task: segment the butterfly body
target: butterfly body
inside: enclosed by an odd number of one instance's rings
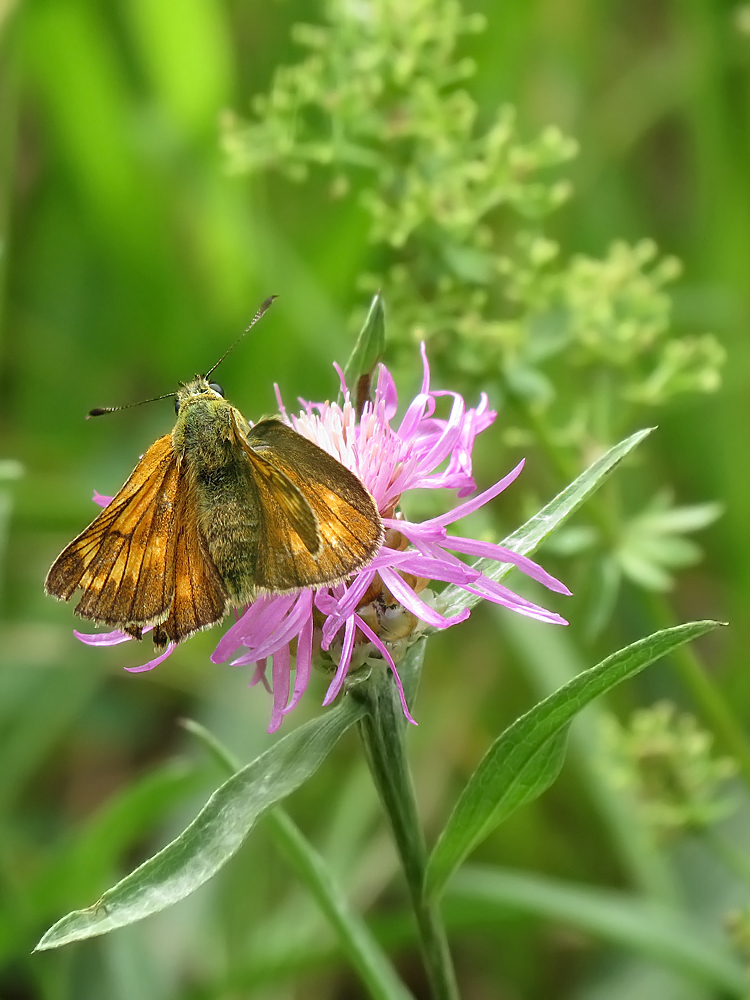
[[[173,433],[157,440],[141,459],[130,478],[108,506],[58,557],[47,576],[46,592],[67,601],[78,587],[83,592],[75,613],[98,623],[115,626],[139,639],[145,626],[154,626],[153,640],[158,649],[219,621],[231,606],[248,603],[260,594],[286,593],[341,581],[373,559],[384,534],[375,502],[355,475],[321,449],[275,417],[250,426],[215,385],[200,376],[177,391],[177,418]]]
[[[252,570],[254,564],[258,529],[257,504],[250,463],[237,441],[239,428],[250,430],[241,414],[202,379],[198,378],[179,390],[177,398],[178,417],[172,435],[173,448],[185,467],[185,487],[191,493],[200,531],[206,539],[209,553],[221,577],[231,602],[237,604],[252,601],[256,590]]]

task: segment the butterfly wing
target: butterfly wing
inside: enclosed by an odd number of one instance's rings
[[[174,450],[170,434],[153,443],[116,497],[78,537],[66,547],[50,569],[45,586],[47,593],[67,601],[78,587],[83,594],[75,610],[78,616],[120,628],[140,639],[142,627],[164,621],[165,625],[154,634],[158,645],[164,645],[163,635],[177,642],[198,629],[221,619],[228,600],[195,524],[194,533],[188,528],[190,495],[187,473]]]
[[[356,476],[325,451],[277,419],[263,420],[250,429],[243,444],[251,467],[259,501],[258,534],[254,575],[258,589],[275,592],[341,581],[369,562],[378,551],[383,537],[383,528],[375,501]],[[311,511],[317,523],[317,544],[305,533],[306,518],[295,517],[296,506]],[[279,475],[291,485],[302,501],[292,500],[290,491],[279,487]],[[274,470],[276,476],[268,476],[268,466]]]
[[[201,629],[209,627],[222,619],[228,608],[229,600],[226,588],[209,553],[206,539],[199,527],[195,510],[192,484],[187,480],[180,496],[180,506],[175,517],[173,549],[170,558],[173,564],[174,592],[169,614],[165,620],[155,628],[153,635],[154,645],[158,648],[165,646],[168,641],[179,642]]]

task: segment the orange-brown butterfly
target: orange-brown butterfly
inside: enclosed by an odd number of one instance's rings
[[[356,476],[326,452],[277,418],[264,419],[252,426],[224,398],[220,387],[207,379],[226,355],[207,374],[182,385],[176,394],[177,420],[173,432],[158,439],[146,452],[121,490],[95,520],[63,550],[48,572],[45,591],[66,602],[79,587],[83,594],[74,612],[81,617],[118,628],[139,640],[145,627],[154,625],[153,642],[159,650],[221,620],[230,606],[248,603],[260,594],[283,593],[342,581],[373,559],[383,539],[383,526],[374,500]],[[251,324],[256,323],[273,299],[264,302]]]

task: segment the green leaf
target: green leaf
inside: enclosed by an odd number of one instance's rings
[[[549,786],[559,748],[550,750],[548,744],[563,732],[575,716],[586,704],[673,649],[717,627],[718,623],[711,621],[699,621],[664,630],[642,639],[615,653],[594,667],[582,673],[538,704],[504,731],[491,747],[464,789],[429,860],[426,883],[428,894],[437,895],[470,851],[521,804],[529,801]]]
[[[520,554],[527,555],[536,550],[570,515],[576,511],[591,494],[595,492],[624,457],[651,433],[652,427],[637,432],[615,446],[598,459],[563,491],[522,526],[503,540],[502,545]],[[467,593],[455,585],[449,585],[440,594],[440,611],[450,617],[467,607],[471,607],[483,598]],[[513,566],[486,559],[481,559],[472,564],[492,580],[499,581],[512,572]]]
[[[601,700],[591,704],[578,715],[570,728],[569,753],[575,779],[608,831],[612,847],[629,882],[644,894],[672,904],[679,896],[675,881],[676,876],[665,853],[657,848],[630,793],[622,788],[615,789],[605,776],[600,766],[605,706]],[[491,610],[502,631],[502,641],[518,660],[536,701],[540,701],[584,672],[588,665],[569,629],[555,628],[519,615],[503,614],[503,609],[497,606]],[[534,587],[524,595],[535,599]]]
[[[475,920],[479,909],[521,912],[568,925],[672,968],[692,980],[701,980],[731,997],[744,998],[748,995],[748,981],[745,971],[719,937],[715,942],[710,939],[716,931],[688,920],[677,910],[622,893],[576,885],[533,874],[472,865],[459,872],[447,892],[444,907],[448,920],[453,923],[458,910],[469,908]]]
[[[370,309],[360,332],[351,355],[344,369],[344,379],[355,401],[359,394],[359,383],[361,378],[370,376],[385,352],[385,309],[382,295],[379,291],[373,299]],[[339,393],[339,403],[343,403],[343,393]]]
[[[496,825],[521,806],[537,798],[552,785],[559,775],[565,760],[568,740],[568,727],[566,726],[545,743],[538,752],[517,775],[512,789],[502,803]]]
[[[351,906],[344,891],[325,860],[302,833],[283,808],[277,807],[267,814],[265,821],[277,847],[283,852],[327,919],[336,935],[342,950],[367,987],[370,996],[378,1000],[413,1000],[412,995],[400,981],[384,951],[374,937],[363,919]],[[182,723],[183,727],[201,741],[210,755],[220,766],[231,774],[239,768],[232,754],[204,725],[186,718]]]
[[[350,698],[343,704],[294,731],[233,776],[214,792],[196,819],[172,842],[108,891],[92,906],[66,915],[43,936],[35,950],[43,950],[102,934],[134,922],[163,909],[186,897],[210,878],[236,853],[259,818],[302,784],[314,773],[343,733],[363,715],[364,710]]]

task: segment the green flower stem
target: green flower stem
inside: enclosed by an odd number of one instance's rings
[[[321,856],[306,839],[294,822],[282,808],[276,807],[265,816],[264,826],[315,900],[336,934],[338,943],[352,966],[357,971],[373,1000],[413,1000],[413,996],[397,976],[386,955],[360,916],[351,909],[345,895]],[[240,768],[239,763],[227,748],[222,745],[210,731],[194,720],[183,720],[183,726],[201,741],[214,759],[231,776]]]
[[[389,673],[383,669],[374,669],[369,677],[352,692],[366,704],[369,713],[358,724],[372,776],[389,821],[408,887],[419,933],[422,952],[434,1000],[457,1000],[459,996],[445,930],[438,905],[427,900],[424,890],[427,855],[424,837],[418,816],[414,790],[405,750],[405,729],[407,725],[395,686]]]

